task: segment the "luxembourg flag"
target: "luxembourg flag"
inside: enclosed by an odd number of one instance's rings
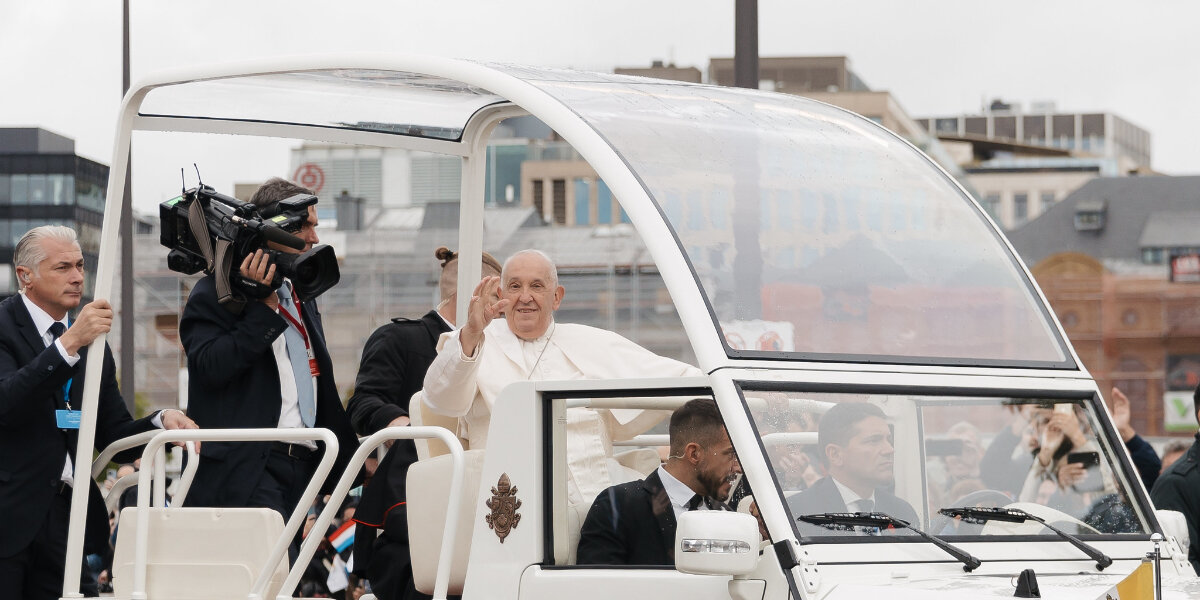
[[[355,525],[355,521],[348,521],[331,534],[328,539],[331,544],[339,554],[351,546],[354,541]]]

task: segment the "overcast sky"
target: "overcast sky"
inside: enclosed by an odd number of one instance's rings
[[[1170,174],[1200,174],[1200,83],[1195,62],[1200,56],[1200,3],[1191,0],[1113,1],[1018,0],[1005,2],[957,0],[803,2],[796,0],[759,0],[761,56],[847,55],[853,68],[872,89],[891,91],[912,117],[979,110],[986,100],[998,97],[1027,106],[1034,101],[1054,101],[1061,111],[1111,111],[1152,132],[1154,168]],[[608,71],[617,66],[643,66],[657,58],[706,69],[709,57],[733,54],[733,0],[573,0],[273,1],[192,0],[186,3],[131,0],[131,62],[134,81],[161,69],[264,57],[329,52],[377,51],[423,54]],[[63,0],[0,0],[0,126],[39,126],[75,139],[77,153],[110,165],[121,87],[121,1],[68,2]],[[269,141],[236,145],[227,137],[196,136],[166,139],[162,134],[141,134],[135,139],[136,207],[153,212],[158,202],[178,192],[178,168],[199,161],[206,182],[230,194],[232,183],[288,174],[288,146]]]

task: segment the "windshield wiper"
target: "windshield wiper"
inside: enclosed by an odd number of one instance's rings
[[[970,554],[944,541],[913,526],[908,522],[881,512],[874,512],[866,513],[858,512],[856,513],[822,513],[799,516],[798,520],[821,526],[832,528],[839,526],[886,527],[903,528],[908,529],[940,548],[964,564],[963,570],[969,573],[981,565],[981,561]]]
[[[1031,520],[1039,523],[1076,547],[1097,562],[1097,569],[1101,571],[1112,564],[1112,559],[1096,548],[1053,526],[1040,517],[1019,509],[1007,508],[967,507],[940,508],[939,513],[946,516],[960,518],[965,522],[981,524],[991,520],[1020,523]]]

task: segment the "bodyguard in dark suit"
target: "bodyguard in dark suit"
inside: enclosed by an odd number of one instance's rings
[[[888,491],[893,485],[894,451],[891,432],[882,409],[872,403],[838,403],[823,415],[818,426],[818,447],[828,468],[829,476],[817,481],[813,486],[788,500],[793,517],[828,512],[882,512],[920,527],[918,517],[911,505]],[[807,535],[835,535],[842,532],[800,522],[801,532]]]
[[[729,494],[732,480],[742,471],[714,400],[703,398],[691,400],[672,414],[669,429],[671,454],[665,464],[643,480],[615,485],[600,493],[593,503],[582,525],[577,557],[578,565],[638,565],[675,566],[674,549],[678,516],[689,510],[726,510],[722,502]]]
[[[408,404],[412,396],[421,389],[426,372],[437,353],[436,344],[441,334],[452,330],[456,310],[458,258],[456,253],[442,246],[434,254],[442,262],[439,283],[441,301],[436,309],[415,320],[399,318],[373,332],[364,347],[354,391],[347,408],[353,426],[360,435],[366,436],[390,426],[409,425]],[[406,477],[409,466],[418,460],[412,440],[399,440],[392,445],[364,491],[355,513],[356,529],[354,546],[355,572],[371,581],[373,593],[381,600],[424,597],[413,589],[406,516]],[[498,275],[501,267],[494,258],[484,252],[483,275]]]
[[[27,232],[17,244],[13,263],[23,292],[0,303],[0,516],[0,586],[5,597],[31,599],[61,597],[75,454],[88,344],[111,327],[113,310],[106,300],[97,300],[83,307],[76,319],[68,319],[68,311],[78,306],[82,299],[84,263],[73,229],[47,225]],[[164,411],[136,421],[129,415],[115,379],[115,362],[110,348],[106,344],[97,409],[95,447],[99,450],[119,439],[158,427],[194,429],[195,425],[179,411]],[[106,553],[110,528],[102,497],[93,482],[88,504],[85,534],[85,552]],[[96,595],[96,583],[84,566],[82,588],[85,594]],[[121,453],[119,461],[137,457],[138,448]],[[88,473],[91,465],[82,465],[81,472]]]
[[[328,427],[339,438],[338,458],[323,490],[331,490],[357,447],[357,440],[338,396],[317,304],[311,299],[298,297],[287,281],[260,301],[249,301],[237,312],[219,303],[212,275],[200,280],[190,295],[180,322],[180,337],[187,355],[189,371],[189,414],[204,428]],[[266,507],[279,511],[286,520],[291,515],[319,460],[320,444],[272,442],[206,442],[186,503],[191,506]],[[278,202],[309,190],[275,177],[263,185],[250,201],[266,213]],[[261,250],[245,257],[239,270],[244,278],[266,284],[274,278],[275,266]],[[318,242],[316,208],[310,205],[308,221],[295,234],[306,242],[305,252]],[[279,246],[274,248],[284,252],[299,252]]]

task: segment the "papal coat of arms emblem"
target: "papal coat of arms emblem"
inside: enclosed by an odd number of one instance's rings
[[[502,543],[513,528],[517,526],[522,516],[515,511],[523,505],[520,500],[516,498],[517,487],[513,486],[507,474],[502,473],[496,486],[491,488],[492,498],[485,501],[486,506],[491,510],[491,514],[485,516],[485,521],[495,532]]]

